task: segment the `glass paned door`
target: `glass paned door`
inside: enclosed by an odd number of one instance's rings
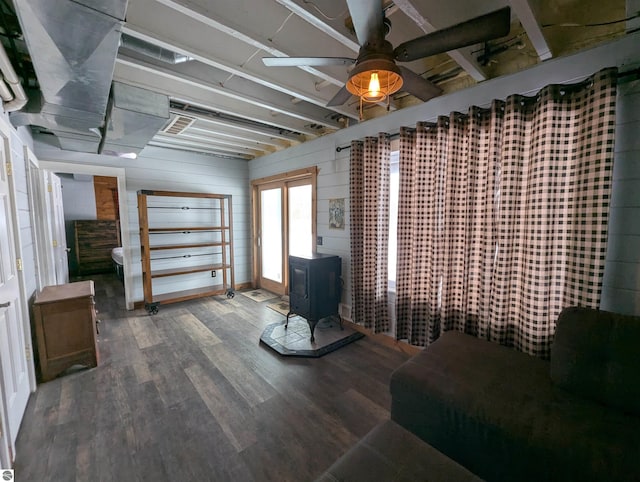
[[[310,179],[300,179],[289,181],[283,180],[258,186],[257,193],[258,210],[257,245],[258,262],[257,263],[259,287],[263,288],[277,294],[285,294],[287,285],[287,269],[288,255],[305,255],[313,253],[315,232],[313,219],[314,203],[313,184]]]
[[[288,215],[289,237],[289,254],[296,256],[311,254],[313,249],[312,239],[313,235],[312,216],[312,186],[308,182],[305,184],[288,186]]]
[[[282,234],[283,230],[282,207],[283,188],[279,187],[273,188],[260,188],[260,209],[261,231],[260,245],[261,249],[261,285],[268,289],[268,285],[276,284],[277,285],[282,284],[284,280],[283,271],[283,249]]]

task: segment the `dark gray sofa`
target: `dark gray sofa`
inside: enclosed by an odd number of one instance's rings
[[[607,481],[640,480],[640,318],[581,308],[567,308],[559,315],[550,361],[535,358],[506,347],[457,332],[446,332],[434,343],[396,370],[391,378],[392,415],[393,420],[472,472],[488,481],[542,481],[546,480]]]

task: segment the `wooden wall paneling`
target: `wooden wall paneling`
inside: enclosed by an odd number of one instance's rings
[[[94,187],[96,203],[96,214],[98,220],[118,220],[118,209],[117,178],[106,176],[94,176]]]

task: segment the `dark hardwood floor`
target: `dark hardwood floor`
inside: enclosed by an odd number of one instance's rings
[[[365,338],[318,359],[284,358],[258,342],[265,325],[284,320],[282,315],[243,296],[206,298],[161,307],[158,315],[148,316],[144,310],[125,311],[122,287],[113,275],[94,276],[100,331],[99,339],[100,365],[94,369],[75,372],[39,386],[37,392],[31,396],[17,441],[16,480],[25,481],[259,481],[312,481],[380,421],[390,417],[389,377],[408,356]]]

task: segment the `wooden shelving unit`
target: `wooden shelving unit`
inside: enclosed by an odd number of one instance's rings
[[[150,314],[157,313],[159,305],[225,293],[230,298],[234,296],[235,284],[233,262],[232,201],[231,195],[142,190],[138,192],[138,205],[140,233],[142,272],[145,307]]]

